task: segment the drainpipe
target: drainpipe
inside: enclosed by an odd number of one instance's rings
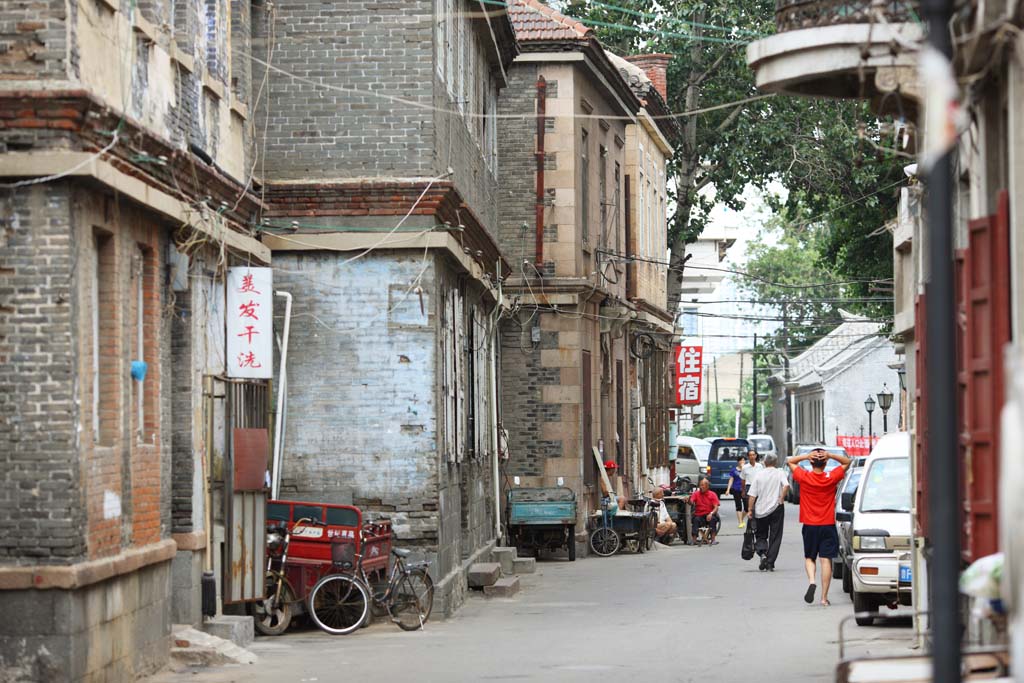
[[[624,175],[624,223],[625,239],[624,252],[626,256],[626,298],[629,299],[635,295],[634,279],[635,277],[633,258],[632,241],[631,204],[631,178],[629,174]]]
[[[290,324],[292,304],[292,296],[287,292],[276,290],[275,295],[285,298],[286,302],[284,328],[281,343],[281,363],[275,420],[271,500],[278,500],[280,484],[283,437],[284,398],[287,391],[287,372],[286,367],[290,329]]]
[[[545,197],[544,165],[545,161],[545,141],[546,81],[543,76],[539,76],[536,84],[537,92],[537,109],[536,124],[537,150],[535,155],[536,161],[536,194],[535,217],[535,259],[538,272],[542,272],[543,264],[544,201]]]
[[[492,326],[490,358],[491,383],[491,407],[492,443],[493,456],[492,461],[492,473],[495,502],[495,531],[497,543],[501,543],[502,535],[501,511],[502,505],[499,476],[499,454],[498,391],[497,356],[498,350],[498,330],[497,321],[499,317],[503,300],[500,280],[498,286],[498,300],[496,304],[497,313]],[[496,273],[501,273],[500,262],[496,266]]]

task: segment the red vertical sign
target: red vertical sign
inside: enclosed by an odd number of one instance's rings
[[[702,401],[702,346],[686,345],[675,346],[675,392],[677,405],[700,405]]]

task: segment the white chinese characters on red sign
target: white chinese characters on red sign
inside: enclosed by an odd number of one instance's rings
[[[678,405],[699,405],[702,400],[701,392],[702,386],[702,346],[683,345],[675,347],[675,387],[676,401]]]
[[[229,377],[248,378],[271,378],[273,374],[273,308],[272,270],[268,268],[235,267],[228,270],[226,315],[227,319],[227,369]]]

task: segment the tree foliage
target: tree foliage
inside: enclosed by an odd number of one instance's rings
[[[763,187],[777,179],[790,191],[786,205],[774,207],[789,220],[798,215],[827,215],[826,228],[817,245],[821,261],[832,264],[838,275],[887,279],[892,275],[891,242],[888,235],[868,236],[893,216],[896,203],[894,189],[879,191],[899,177],[901,164],[895,154],[875,151],[885,145],[879,125],[865,103],[781,96],[750,100],[760,95],[745,59],[745,42],[774,32],[774,3],[770,0],[678,0],[668,3],[651,0],[569,0],[561,5],[567,14],[591,21],[603,45],[620,54],[659,52],[674,54],[668,70],[668,105],[677,114],[702,111],[679,119],[683,130],[670,166],[670,188],[676,212],[669,219],[669,242],[673,269],[669,284],[669,303],[673,307],[678,298],[686,244],[695,240],[706,226],[712,203],[701,189],[714,186],[714,200],[737,210],[742,208],[741,192],[749,185]],[[860,296],[871,291],[869,282],[847,290]]]

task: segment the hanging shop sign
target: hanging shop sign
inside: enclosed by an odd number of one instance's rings
[[[273,290],[271,269],[244,266],[228,268],[226,313],[227,325],[226,355],[228,376],[238,378],[271,378],[273,374]]]
[[[675,386],[676,404],[681,405],[700,405],[702,400],[702,346],[688,345],[679,345],[674,348],[675,367]]]

